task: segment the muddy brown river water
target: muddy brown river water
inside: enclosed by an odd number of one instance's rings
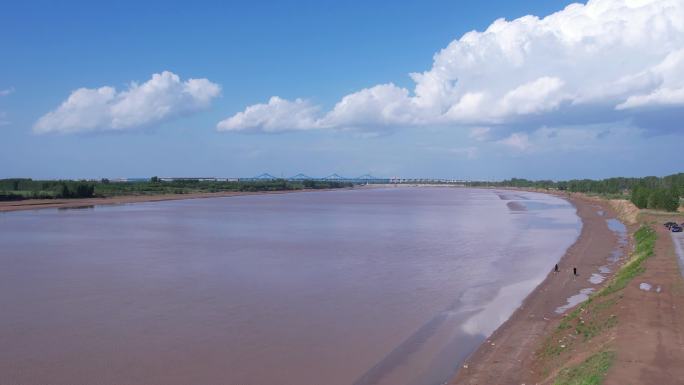
[[[113,384],[356,385],[436,385],[448,380],[485,337],[501,324],[544,277],[579,234],[580,224],[573,207],[563,199],[536,193],[450,188],[387,188],[218,198],[71,209],[0,213],[0,384]]]

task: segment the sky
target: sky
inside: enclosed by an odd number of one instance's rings
[[[265,172],[286,177],[301,173],[320,178],[334,173],[351,178],[369,173],[378,177],[424,177],[493,180],[515,177],[538,179],[604,178],[614,176],[666,175],[682,171],[684,142],[684,0],[593,0],[582,3],[555,0],[499,1],[315,1],[71,2],[29,1],[4,2],[0,7],[0,177],[79,178],[174,176],[252,177]]]

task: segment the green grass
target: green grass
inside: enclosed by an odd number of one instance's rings
[[[620,291],[635,277],[644,271],[643,262],[654,254],[654,249],[657,236],[655,231],[650,225],[643,225],[635,234],[635,249],[631,260],[619,270],[608,285],[565,316],[561,321],[557,329],[545,342],[540,352],[543,356],[552,357],[559,356],[573,345],[582,342],[587,342],[604,331],[617,325],[618,320],[611,310],[621,296],[608,296]]]
[[[597,294],[601,296],[605,296],[623,289],[632,279],[644,271],[643,262],[654,254],[654,249],[657,235],[654,229],[644,224],[635,234],[635,249],[632,260],[620,269],[608,285]]]
[[[579,365],[562,370],[553,385],[599,385],[603,383],[603,380],[615,357],[615,353],[610,351],[604,351],[593,355]]]
[[[601,300],[592,297],[563,318],[554,334],[548,337],[541,353],[548,357],[559,356],[562,352],[567,350],[574,344],[581,342],[586,342],[600,334],[605,330],[613,327],[618,324],[618,319],[614,314],[610,314],[610,310],[617,301],[616,298]]]

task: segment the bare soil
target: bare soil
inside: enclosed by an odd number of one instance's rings
[[[684,384],[684,284],[670,234],[658,218],[653,218],[658,236],[655,248],[655,254],[644,263],[645,272],[636,277],[625,289],[616,312],[619,322],[615,331],[615,339],[612,344],[617,354],[616,359],[605,380],[605,385],[642,384]],[[647,291],[640,288],[644,282],[652,287]],[[645,219],[650,222],[651,217]]]

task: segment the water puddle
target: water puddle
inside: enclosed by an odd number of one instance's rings
[[[616,218],[605,219],[609,229],[615,233],[618,239],[618,245],[607,258],[608,264],[599,267],[599,273],[592,273],[588,280],[591,284],[596,285],[603,283],[612,270],[611,266],[617,263],[625,255],[624,250],[628,242],[627,233],[627,229],[625,225]],[[557,308],[555,311],[558,314],[562,314],[569,309],[586,300],[596,290],[593,288],[583,288],[579,293],[568,298],[566,304]],[[605,212],[599,209],[598,214],[604,216]],[[651,289],[651,285],[645,284],[649,286],[647,291]]]
[[[652,285],[649,284],[644,282],[639,285],[640,290],[647,291],[647,292],[651,290],[652,286]]]
[[[684,233],[670,233],[675,246],[675,250],[677,255],[678,255],[682,274],[684,275]]]
[[[568,298],[566,304],[557,308],[555,311],[558,314],[562,314],[571,308],[582,302],[586,301],[589,297],[594,291],[594,288],[586,288],[579,291],[581,292]]]
[[[620,236],[619,242],[622,243],[626,243],[627,228],[622,222],[617,219],[613,218],[611,218],[606,220],[609,229],[616,233]]]
[[[595,273],[593,273],[589,279],[589,281],[593,284],[598,284],[602,283],[605,279],[605,276],[601,274]]]

